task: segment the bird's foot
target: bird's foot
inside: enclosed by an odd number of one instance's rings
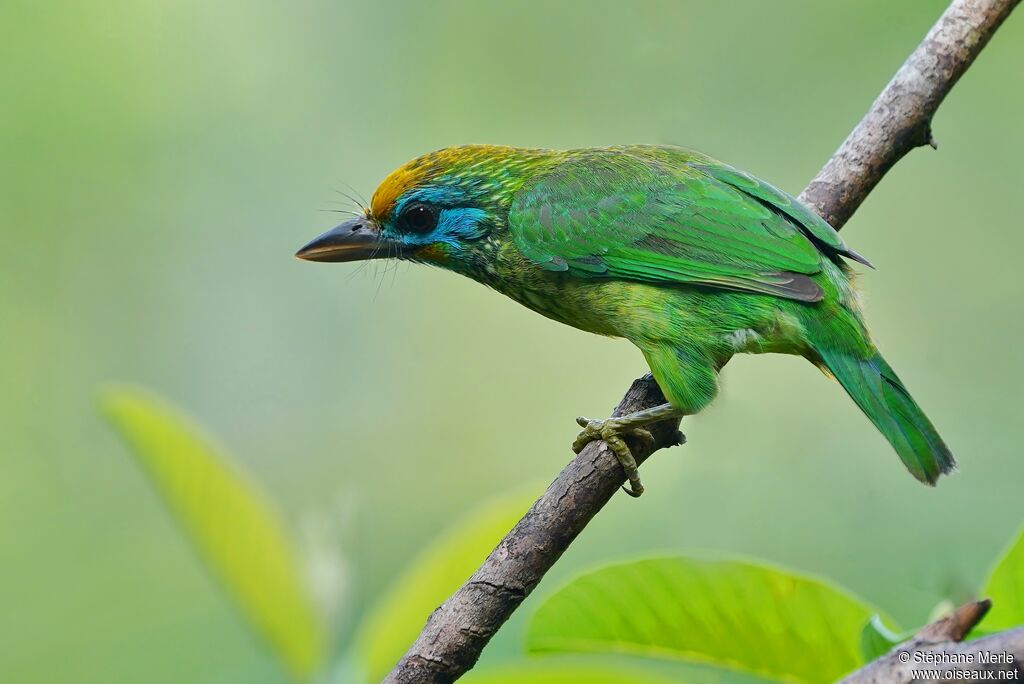
[[[612,418],[601,421],[579,417],[575,420],[583,429],[576,438],[572,446],[573,451],[578,455],[589,442],[601,440],[605,441],[618,460],[629,482],[629,487],[623,486],[622,490],[632,497],[638,497],[643,493],[644,488],[639,476],[637,463],[623,437],[628,436],[637,438],[649,448],[654,446],[655,440],[651,432],[641,425],[637,425],[628,420]]]

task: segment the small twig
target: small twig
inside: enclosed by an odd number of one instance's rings
[[[966,604],[949,616],[939,619],[920,630],[915,637],[897,646],[888,653],[844,678],[839,684],[906,684],[925,680],[939,682],[986,680],[982,673],[994,673],[988,678],[993,681],[1024,681],[1024,626],[966,642],[962,641],[973,627],[979,623],[992,605],[987,599]]]
[[[987,599],[966,603],[949,615],[938,619],[921,629],[917,634],[916,639],[930,643],[955,642],[961,642],[973,628],[978,625],[991,608],[991,601]]]
[[[483,648],[595,514],[605,505],[625,479],[621,467],[602,442],[589,444],[557,477],[545,493],[458,591],[432,614],[417,640],[384,681],[393,684],[452,682],[470,669],[478,659]],[[799,197],[839,229],[891,166],[914,147],[934,143],[929,126],[938,105],[1020,0],[955,0],[893,78],[852,133]],[[665,399],[649,374],[633,383],[615,414],[654,407]],[[654,451],[679,442],[678,420],[656,426],[654,448],[649,451],[631,443],[639,464]]]

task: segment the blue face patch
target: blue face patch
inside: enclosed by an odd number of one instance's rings
[[[442,210],[440,214],[437,227],[434,232],[434,241],[444,241],[456,245],[461,241],[473,240],[483,236],[486,231],[484,223],[487,215],[484,210],[476,208],[451,208]]]
[[[419,188],[405,195],[397,202],[385,232],[390,233],[407,245],[424,245],[440,242],[459,248],[463,242],[478,239],[487,232],[486,221],[488,212],[479,208],[458,206],[469,199],[463,190],[458,188],[440,187]],[[400,232],[395,226],[396,217],[401,216],[404,209],[414,203],[425,204],[439,209],[436,225],[432,231],[425,233]]]

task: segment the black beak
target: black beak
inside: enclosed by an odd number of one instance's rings
[[[296,252],[296,257],[309,261],[326,262],[347,262],[389,257],[397,255],[393,244],[389,246],[389,241],[380,237],[375,225],[369,218],[361,216],[351,219],[320,235]]]

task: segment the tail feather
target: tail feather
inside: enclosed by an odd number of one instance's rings
[[[953,456],[927,417],[913,399],[896,374],[877,351],[867,358],[860,358],[849,350],[825,350],[817,349],[818,353],[827,369],[831,372],[867,416],[892,445],[911,474],[923,482],[933,486],[940,475],[953,471],[956,467]]]

